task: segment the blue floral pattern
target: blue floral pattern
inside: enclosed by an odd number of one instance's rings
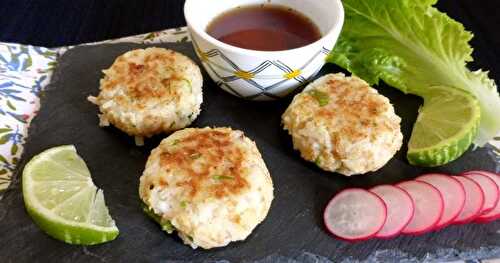
[[[38,95],[47,83],[50,77],[51,70],[55,65],[58,54],[56,49],[43,48],[24,45],[4,43],[0,45],[0,191],[8,187],[12,174],[21,155],[28,124],[39,105]]]

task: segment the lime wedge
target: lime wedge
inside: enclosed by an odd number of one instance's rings
[[[70,244],[92,245],[106,242],[115,239],[119,232],[106,207],[102,190],[97,189],[93,183],[88,169],[85,163],[77,153],[74,146],[62,146],[49,149],[32,158],[24,169],[22,177],[23,196],[26,208],[29,214],[38,226],[50,236]]]
[[[428,89],[423,95],[424,99],[424,104],[420,111],[409,142],[407,157],[410,164],[429,167],[439,166],[450,162],[461,156],[470,146],[477,133],[480,120],[480,108],[478,102],[473,95],[458,89],[451,89],[447,87],[436,86]]]

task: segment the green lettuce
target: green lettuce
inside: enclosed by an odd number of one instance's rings
[[[481,109],[481,118],[479,132],[474,142],[481,147],[499,133],[500,127],[500,99],[495,82],[488,78],[488,73],[483,71],[470,71],[465,65],[472,60],[472,49],[468,43],[474,35],[464,29],[463,25],[433,7],[437,0],[343,0],[346,16],[345,24],[341,36],[334,49],[328,58],[328,62],[335,63],[372,84],[378,84],[380,79],[403,92],[425,97],[426,90],[430,87],[439,85],[459,88],[470,92],[478,99]]]

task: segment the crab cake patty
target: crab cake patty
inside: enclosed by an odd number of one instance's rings
[[[190,128],[176,132],[162,141],[160,145],[152,151],[140,180],[139,193],[147,211],[169,234],[175,230],[185,243],[195,248],[199,246],[205,249],[225,246],[230,242],[244,240],[267,215],[273,198],[273,184],[267,168],[254,142],[244,136],[243,132],[231,130],[230,128],[212,128],[194,129]]]
[[[112,124],[132,136],[141,137],[150,137],[156,134],[178,130],[188,126],[199,115],[202,102],[202,76],[199,68],[191,59],[177,52],[161,48],[149,48],[130,51],[118,57],[110,68],[103,71],[104,75],[100,82],[100,92],[98,97],[89,97],[90,101],[99,106],[101,112],[100,119],[101,126]]]
[[[346,77],[343,73],[327,75],[313,82],[301,93],[296,96],[282,117],[284,127],[292,137],[294,148],[300,151],[302,158],[315,163],[324,170],[339,173],[347,176],[365,173],[378,170],[388,162],[401,147],[403,135],[400,130],[401,119],[396,114],[388,99],[369,86],[366,82],[356,77]]]

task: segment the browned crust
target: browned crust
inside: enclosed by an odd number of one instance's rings
[[[103,90],[113,90],[119,85],[124,85],[126,88],[126,96],[138,102],[140,107],[140,101],[146,101],[152,98],[163,98],[168,96],[171,92],[170,87],[174,81],[185,81],[173,67],[176,62],[176,57],[178,54],[171,50],[163,50],[152,53],[146,53],[143,63],[139,64],[127,60],[124,55],[118,57],[110,69],[116,73],[111,77],[104,78],[101,86]],[[166,68],[170,70],[172,75],[165,79],[158,78],[158,72]],[[132,57],[138,53],[133,52]]]
[[[385,123],[381,125],[377,121],[380,117],[380,113],[387,111],[388,106],[384,101],[380,99],[380,95],[375,93],[370,92],[370,87],[366,85],[354,87],[348,84],[349,80],[342,81],[338,80],[329,80],[327,83],[327,90],[331,99],[336,102],[325,107],[320,107],[317,112],[318,116],[322,116],[326,119],[330,119],[341,116],[345,123],[340,124],[340,133],[354,141],[367,137],[370,129],[381,131],[385,129],[389,130],[395,127],[388,127]],[[362,126],[363,129],[357,128]]]
[[[209,197],[214,197],[219,199],[232,194],[238,194],[249,186],[243,166],[245,159],[243,150],[234,144],[231,137],[230,132],[225,132],[214,130],[207,130],[205,131],[197,131],[190,135],[181,139],[174,145],[169,147],[169,151],[162,152],[160,155],[160,162],[162,169],[168,170],[174,167],[187,175],[184,180],[177,183],[177,186],[188,188],[190,198],[194,198],[201,191],[208,193]],[[197,172],[193,168],[194,156],[202,156],[205,161],[202,166],[198,167]],[[212,170],[216,167],[222,167],[225,164],[231,164],[223,171],[219,171],[218,174],[213,174]],[[208,185],[208,189],[201,189],[207,187]]]

